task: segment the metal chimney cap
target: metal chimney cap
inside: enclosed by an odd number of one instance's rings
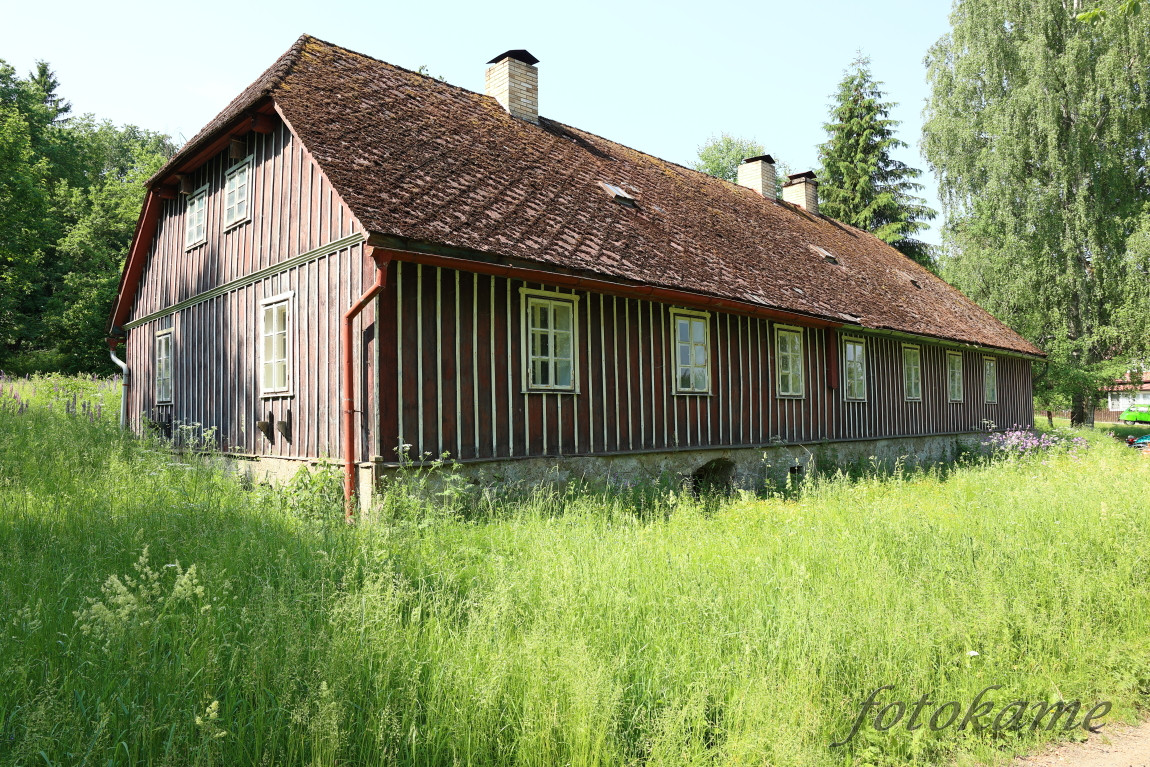
[[[540,61],[525,49],[513,49],[505,52],[497,56],[488,62],[488,64],[495,64],[507,58],[511,58],[533,66]]]

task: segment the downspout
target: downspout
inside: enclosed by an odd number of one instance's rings
[[[127,429],[127,421],[126,404],[128,395],[130,374],[130,369],[126,362],[119,358],[116,353],[116,348],[119,339],[113,338],[108,339],[111,360],[122,370],[122,386],[120,412],[120,429]]]
[[[343,316],[341,335],[343,359],[344,445],[344,470],[345,518],[348,523],[354,522],[354,501],[357,489],[355,450],[355,394],[353,356],[352,326],[354,318],[379,294],[386,285],[386,272],[390,257],[369,247],[370,256],[376,261],[376,281]]]

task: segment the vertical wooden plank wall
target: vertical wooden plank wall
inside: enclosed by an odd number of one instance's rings
[[[344,310],[354,302],[373,278],[360,243],[286,269],[131,329],[126,350],[133,377],[128,409],[135,419],[142,417],[192,426],[197,431],[215,428],[217,446],[232,452],[286,457],[335,456],[341,450],[339,321]],[[282,123],[270,135],[248,134],[245,141],[253,157],[249,195],[251,220],[223,232],[225,173],[235,162],[223,151],[193,174],[194,189],[209,184],[206,244],[184,249],[185,197],[166,201],[133,310],[132,319],[148,315],[304,253],[363,231],[312,158]],[[260,397],[259,364],[260,300],[285,293],[292,293],[290,372],[293,390],[290,397]],[[368,307],[357,322],[357,390],[362,397],[376,388],[370,362],[376,352],[374,307]],[[173,396],[171,405],[155,404],[154,335],[159,329],[173,327]],[[257,420],[290,422],[291,442],[276,432],[271,441],[255,429]],[[360,455],[370,455],[377,439],[371,417],[360,419]]]
[[[964,401],[947,402],[945,345],[921,342],[922,401],[910,402],[903,396],[902,341],[870,333],[848,333],[867,343],[867,401],[850,403],[843,397],[840,330],[803,329],[805,395],[799,399],[775,396],[774,324],[763,319],[711,312],[710,319],[712,390],[708,396],[672,394],[674,339],[669,305],[565,289],[411,263],[391,263],[380,349],[380,456],[386,461],[397,461],[399,446],[407,444],[409,456],[491,459],[544,455],[605,454],[715,446],[746,447],[770,444],[880,438],[980,431],[986,419],[1001,427],[1032,424],[1029,361],[997,354],[999,389],[998,404],[983,403],[982,353],[964,349]],[[578,298],[578,393],[525,393],[522,378],[522,288],[546,290]]]

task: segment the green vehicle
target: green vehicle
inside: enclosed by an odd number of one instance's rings
[[[1130,423],[1139,422],[1150,423],[1150,405],[1134,405],[1129,407],[1119,415],[1119,422],[1126,422]]]

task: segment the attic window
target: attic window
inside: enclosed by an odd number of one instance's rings
[[[604,182],[598,182],[600,187],[617,202],[630,207],[638,207],[635,198],[620,187]]]

